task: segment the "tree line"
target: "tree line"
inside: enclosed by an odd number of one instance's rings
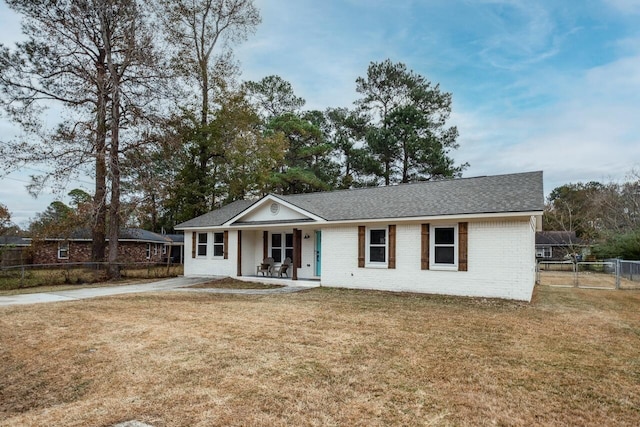
[[[593,254],[600,259],[617,257],[633,260],[640,260],[640,174],[633,170],[626,181],[621,183],[612,182],[604,183],[593,181],[585,183],[570,183],[555,188],[548,197],[544,213],[543,226],[544,230],[572,231],[587,244],[593,245]]]
[[[90,174],[96,183],[91,194],[76,192],[71,206],[53,205],[34,221],[34,230],[52,232],[42,225],[49,223],[81,225],[91,228],[93,260],[104,261],[108,237],[108,262],[117,262],[118,231],[122,225],[135,225],[155,231],[171,230],[176,224],[233,201],[272,193],[289,194],[460,176],[467,164],[456,165],[450,153],[457,148],[457,128],[446,125],[451,111],[451,96],[403,64],[390,61],[372,62],[364,74],[354,82],[358,96],[352,108],[329,108],[324,111],[304,111],[305,100],[296,95],[290,83],[275,74],[256,81],[240,81],[241,69],[233,55],[233,48],[251,36],[262,20],[253,0],[66,0],[55,1],[7,0],[7,5],[22,16],[25,40],[12,46],[0,45],[0,105],[8,118],[20,126],[28,137],[4,142],[0,148],[0,167],[7,172],[29,164],[43,163],[49,172],[33,177],[29,188],[34,194],[46,186],[64,188],[64,184],[80,174]],[[53,117],[57,123],[53,128],[44,125]],[[58,217],[73,218],[67,221],[50,220]]]

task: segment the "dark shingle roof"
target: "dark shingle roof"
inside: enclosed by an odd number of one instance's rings
[[[175,228],[190,227],[215,226],[219,226],[223,224],[248,208],[259,200],[238,200],[228,205],[187,221],[176,226]]]
[[[565,246],[577,245],[581,245],[584,243],[581,239],[577,237],[575,231],[542,231],[540,232],[536,232],[535,239],[536,245]]]
[[[122,228],[119,233],[119,240],[133,240],[143,242],[168,243],[171,241],[166,236],[146,230],[138,228]],[[79,228],[71,231],[68,235],[51,237],[51,235],[45,239],[58,240],[85,240],[89,241],[92,240],[92,234],[90,229],[86,228]]]
[[[184,234],[167,234],[163,236],[167,238],[174,244],[183,244],[184,242]]]
[[[455,179],[342,191],[281,196],[286,201],[330,221],[362,219],[400,218],[462,214],[535,211],[543,210],[542,172],[534,173]]]
[[[408,184],[317,193],[309,193],[276,197],[329,221],[368,219],[403,218],[466,214],[542,211],[544,207],[543,193],[542,172],[525,173],[432,181]],[[220,209],[178,225],[177,228],[188,227],[220,226],[254,204],[256,200],[235,202]]]
[[[0,246],[29,246],[31,242],[28,238],[26,238],[18,236],[0,236]]]
[[[164,236],[147,230],[137,228],[126,228],[120,230],[119,236],[119,240],[132,240],[149,242],[166,243],[171,241]]]

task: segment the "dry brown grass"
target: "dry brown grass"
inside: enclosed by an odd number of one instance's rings
[[[503,301],[325,289],[293,294],[265,296],[239,296],[202,293],[171,293],[143,294],[72,302],[0,308],[0,425],[108,426],[132,418],[158,426],[336,425],[373,426],[402,425],[599,425],[636,426],[640,418],[640,293],[635,291],[604,291],[539,287],[531,305]]]
[[[269,289],[282,288],[283,285],[272,284],[268,284],[252,282],[248,282],[235,279],[227,277],[228,278],[219,279],[208,282],[195,285],[189,286],[189,288],[203,289]]]

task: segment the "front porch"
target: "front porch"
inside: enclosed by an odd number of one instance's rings
[[[269,284],[281,279],[285,283],[307,281],[317,286],[321,277],[321,231],[311,227],[294,227],[282,225],[268,227],[263,226],[259,228],[254,226],[247,229],[241,228],[237,230],[237,270],[236,277],[240,278],[247,277],[252,280],[265,279]],[[273,260],[273,268],[270,273],[262,274],[260,267],[268,257]],[[286,277],[279,275],[280,267],[287,258],[291,260],[286,272]]]

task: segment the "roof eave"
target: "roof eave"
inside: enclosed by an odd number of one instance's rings
[[[310,222],[309,221],[275,222],[271,223],[261,222],[259,224],[241,223],[183,228],[182,229],[191,231],[200,230],[210,230],[249,229],[263,229],[270,226],[275,227],[289,226],[302,227],[313,225],[322,225],[326,224],[335,225],[346,225],[367,222],[415,222],[467,220],[484,219],[488,218],[492,219],[507,218],[511,219],[518,218],[529,218],[532,216],[542,216],[543,210],[538,211],[502,212],[453,214],[424,216],[398,217],[361,218],[355,219],[333,220],[326,220]]]

